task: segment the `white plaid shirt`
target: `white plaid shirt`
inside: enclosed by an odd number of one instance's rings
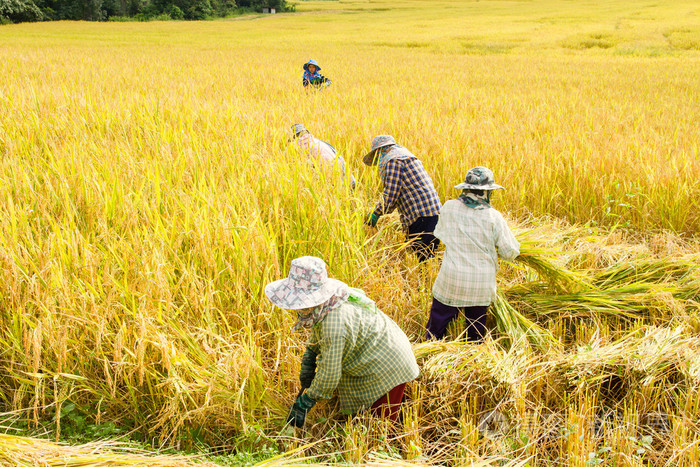
[[[459,200],[449,200],[442,207],[434,235],[445,244],[446,249],[438,276],[433,287],[433,297],[445,305],[459,307],[488,305],[496,298],[496,275],[498,268],[498,256],[508,261],[514,260],[519,254],[520,245],[512,233],[500,212],[492,208],[480,210],[469,208]]]

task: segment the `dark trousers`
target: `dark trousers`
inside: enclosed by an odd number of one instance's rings
[[[401,406],[403,400],[406,383],[401,383],[380,398],[372,405],[370,409],[372,413],[378,416],[390,419],[391,421],[395,423],[399,421]]]
[[[467,331],[467,341],[480,342],[485,335],[487,314],[488,306],[455,307],[444,304],[433,298],[428,322],[426,328],[426,339],[440,339],[445,336],[448,325],[457,315],[460,311],[465,314]]]
[[[418,257],[419,261],[423,262],[434,257],[436,250],[440,243],[440,240],[436,238],[433,234],[438,221],[439,215],[434,216],[420,217],[408,227],[408,239],[410,243],[410,247]]]

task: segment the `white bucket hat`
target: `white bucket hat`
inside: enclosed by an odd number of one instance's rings
[[[464,182],[454,187],[457,189],[464,189],[485,190],[492,191],[490,190],[505,189],[500,185],[496,184],[493,172],[485,167],[479,166],[473,168],[468,171]]]
[[[314,307],[322,304],[329,300],[339,289],[348,285],[339,280],[328,278],[325,262],[320,258],[312,256],[305,256],[292,260],[288,277],[268,284],[265,288],[265,295],[277,306],[284,309],[295,310]]]

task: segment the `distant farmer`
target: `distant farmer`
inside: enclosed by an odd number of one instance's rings
[[[317,88],[321,88],[327,86],[331,84],[331,80],[330,80],[318,72],[322,69],[314,59],[310,59],[308,62],[303,65],[304,72],[303,75],[303,86],[306,87],[311,86]]]
[[[520,245],[512,233],[500,212],[490,206],[491,191],[504,188],[496,184],[492,171],[484,167],[475,167],[468,171],[465,182],[454,187],[463,190],[458,199],[447,201],[442,208],[435,234],[446,246],[442,264],[433,288],[433,299],[426,331],[426,338],[443,338],[450,322],[461,310],[466,318],[468,341],[480,341],[485,335],[487,309],[496,296],[496,275],[498,268],[498,256],[508,261],[514,260],[519,254]]]
[[[318,257],[306,256],[292,260],[288,278],[269,283],[265,289],[266,296],[281,309],[296,310],[298,320],[292,330],[305,328],[310,330],[310,339],[302,359],[300,377],[302,391],[292,406],[287,421],[297,427],[303,427],[307,412],[321,399],[330,399],[338,389],[341,410],[347,413],[354,413],[367,408],[396,422],[399,416],[405,385],[417,377],[419,370],[408,338],[395,322],[378,309],[373,301],[366,297],[361,290],[348,287],[344,282],[328,278],[325,263]]]
[[[370,152],[363,157],[363,162],[370,166],[377,165],[383,184],[382,198],[367,218],[366,224],[374,227],[382,215],[389,213],[396,208],[399,212],[402,225],[408,236],[411,247],[416,253],[421,262],[431,258],[440,242],[433,234],[439,216],[441,204],[431,178],[425,170],[421,161],[405,148],[397,144],[392,136],[380,135],[372,139]]]
[[[318,167],[322,164],[329,167],[337,168],[343,181],[345,181],[346,165],[342,156],[338,154],[335,148],[328,143],[317,138],[309,132],[303,124],[298,123],[291,126],[292,138],[295,139],[298,146],[301,151],[309,156],[314,166]],[[354,176],[350,175],[350,187],[354,189],[355,184],[355,180]]]

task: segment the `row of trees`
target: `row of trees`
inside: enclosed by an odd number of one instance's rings
[[[222,17],[246,10],[259,11],[264,7],[271,7],[283,12],[289,9],[286,0],[0,0],[0,23],[58,20],[78,20],[101,21],[111,19],[129,19],[144,20],[155,19],[198,20],[213,17]]]

